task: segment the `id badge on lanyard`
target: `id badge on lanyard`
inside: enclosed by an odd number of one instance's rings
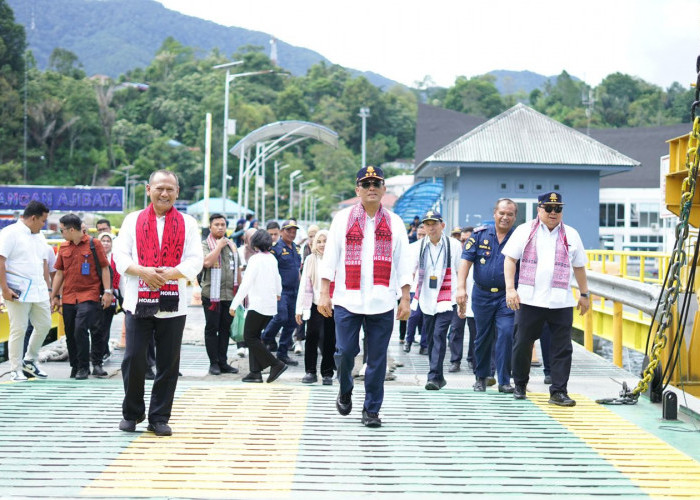
[[[82,263],[81,268],[81,274],[84,275],[89,275],[90,273],[90,265],[88,261],[87,262],[88,256],[89,255],[84,255],[85,261]]]

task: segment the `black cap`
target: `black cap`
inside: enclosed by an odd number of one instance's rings
[[[384,173],[380,167],[367,166],[363,168],[358,171],[357,176],[356,183],[366,179],[373,179],[384,180]]]
[[[439,212],[431,210],[429,210],[425,215],[422,220],[423,224],[427,221],[432,221],[443,222],[443,220],[442,216]]]
[[[546,204],[550,204],[563,205],[563,199],[560,193],[552,191],[542,194],[538,196],[538,204],[542,205]]]
[[[283,230],[292,228],[299,229],[299,227],[297,224],[296,220],[292,219],[288,220],[287,220],[282,223],[281,228]]]

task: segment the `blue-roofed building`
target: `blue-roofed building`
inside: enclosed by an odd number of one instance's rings
[[[601,177],[631,170],[640,163],[609,147],[522,104],[518,104],[503,113],[477,126],[425,158],[417,161],[416,179],[443,179],[442,212],[448,227],[469,225],[476,226],[493,218],[492,212],[497,199],[505,197],[513,199],[518,205],[518,224],[536,217],[537,194],[552,190],[561,192],[565,203],[565,222],[578,230],[587,248],[598,248],[599,189]]]
[[[402,218],[405,224],[410,224],[415,216],[421,217],[429,210],[433,210],[441,212],[442,208],[441,203],[444,184],[442,179],[423,179],[416,183],[403,193],[393,206],[393,211]]]

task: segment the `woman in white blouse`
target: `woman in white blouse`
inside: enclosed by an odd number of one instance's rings
[[[333,317],[326,318],[318,312],[317,306],[320,296],[321,279],[318,270],[324,251],[328,235],[328,230],[321,230],[316,233],[311,245],[311,254],[305,258],[296,304],[296,322],[301,325],[303,320],[307,320],[306,331],[305,365],[306,375],[302,378],[302,383],[313,383],[317,382],[316,368],[318,356],[319,339],[321,340],[322,348],[321,374],[324,385],[332,385],[333,376],[335,368],[334,356],[335,350],[335,323]]]
[[[269,252],[272,245],[272,238],[264,229],[258,229],[250,239],[250,245],[256,251],[248,258],[247,267],[238,290],[230,306],[229,312],[233,317],[237,308],[248,296],[248,308],[244,325],[244,339],[249,351],[250,373],[243,378],[243,382],[262,382],[262,370],[270,366],[271,368],[267,381],[269,383],[274,381],[287,369],[287,365],[276,358],[267,348],[261,340],[261,334],[273,315],[277,314],[277,302],[280,298],[282,287],[276,258]]]

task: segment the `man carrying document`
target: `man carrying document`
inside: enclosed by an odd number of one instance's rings
[[[49,210],[43,203],[33,200],[28,203],[20,220],[0,231],[0,286],[9,316],[10,330],[8,351],[11,368],[11,380],[18,381],[27,380],[27,376],[41,378],[48,377],[35,363],[38,353],[51,326],[51,316],[49,302],[49,277],[45,254],[46,240],[40,232],[46,221]],[[24,336],[29,320],[34,327],[25,356],[22,361]]]

